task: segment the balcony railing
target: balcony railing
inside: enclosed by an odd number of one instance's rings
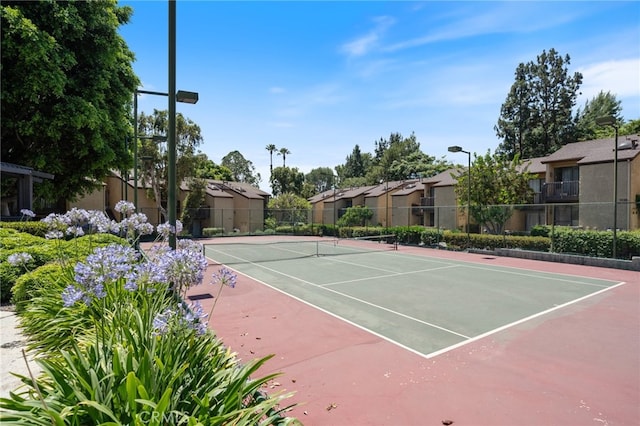
[[[434,205],[434,203],[435,197],[421,197],[420,201],[420,205],[423,207],[433,207]]]
[[[579,201],[579,181],[565,181],[561,182],[550,182],[543,184],[543,188],[542,192],[543,198],[543,202],[575,202]]]

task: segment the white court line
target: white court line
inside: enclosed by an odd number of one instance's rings
[[[398,316],[449,333],[466,339],[470,337],[465,335],[443,327],[410,316],[373,303],[364,300],[314,283],[286,273],[253,262],[247,261],[247,263],[252,265],[286,277],[296,281],[304,283],[309,285],[341,296],[358,302]],[[240,259],[239,257],[227,254],[225,255]],[[289,294],[285,292],[282,293]]]
[[[473,337],[466,340],[426,355],[427,359],[437,356],[457,348],[484,338],[491,335],[513,327],[517,325],[566,307],[602,293],[613,289],[625,284],[627,282],[619,282],[618,284],[602,289],[579,298],[540,312],[505,325]]]
[[[432,268],[414,271],[402,272],[396,272],[386,275],[371,277],[367,277],[349,280],[335,282],[324,284],[318,284],[319,287],[331,286],[335,285],[351,283],[362,281],[375,280],[375,279],[395,277],[427,272],[458,267],[460,265],[450,265],[446,266]]]
[[[481,334],[473,337],[466,336],[428,323],[420,320],[414,319],[414,320],[439,329],[450,332],[466,339],[455,344],[433,352],[426,354],[352,321],[321,307],[247,274],[237,271],[235,271],[270,288],[342,321],[367,332],[419,356],[428,359],[432,358],[500,332],[536,318],[566,307],[626,284],[626,282],[619,282],[616,284],[586,295],[579,298],[529,316]],[[263,266],[232,255],[224,254],[278,274],[286,276],[298,281],[356,300],[358,299],[324,287],[306,281]],[[460,266],[475,265],[473,262],[460,261]],[[530,274],[520,274],[527,276],[540,278],[540,275]],[[579,277],[581,276],[568,274],[556,274],[559,275]],[[506,269],[519,269],[508,267],[499,267]],[[400,315],[412,319],[411,317],[397,313]],[[494,271],[490,268],[480,268],[489,270]],[[394,312],[387,309],[380,307],[382,309]],[[412,255],[419,258],[422,256]],[[362,301],[361,302],[368,304],[368,302]],[[219,250],[212,249],[215,252]],[[574,282],[570,280],[563,281]]]
[[[492,272],[503,272],[507,274],[510,274],[535,278],[541,279],[539,278],[550,280],[569,283],[602,288],[608,288],[612,286],[600,284],[595,284],[582,281],[559,278],[546,275],[552,275],[552,273],[541,271],[540,270],[541,274],[536,274],[519,272],[507,270],[504,270],[503,267],[493,267],[495,268],[478,266],[472,263],[470,264],[465,264],[460,266],[483,270],[486,270]],[[602,280],[598,279],[598,280],[612,282],[608,280]],[[580,278],[588,279],[588,277],[582,277]]]

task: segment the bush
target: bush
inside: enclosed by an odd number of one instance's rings
[[[552,236],[554,252],[574,254],[597,257],[612,257],[613,253],[613,233],[609,231],[577,230],[564,227],[555,227]],[[640,232],[636,231],[621,231],[616,233],[616,244],[617,258],[624,259],[630,259],[634,256],[640,256]]]
[[[18,231],[18,232],[27,233],[35,236],[44,237],[48,229],[47,225],[45,223],[38,221],[21,221],[19,222],[0,222],[0,229],[10,229]]]
[[[46,287],[50,289],[52,288],[59,292],[70,283],[69,277],[65,276],[62,264],[56,262],[52,262],[37,268],[18,277],[15,281],[15,283],[11,290],[12,294],[11,302],[15,305],[18,312],[23,311],[26,303],[38,294],[40,290]]]
[[[149,250],[140,258],[135,248],[113,243],[104,248],[96,246],[113,241],[111,236],[69,241],[50,241],[40,246],[14,247],[16,253],[37,247],[48,250],[55,244],[59,254],[67,260],[80,258],[89,249],[93,250],[82,266],[56,260],[20,278],[15,290],[16,299],[32,301],[20,306],[20,326],[28,341],[28,349],[38,352],[42,372],[37,378],[21,377],[26,387],[0,399],[0,421],[12,424],[121,424],[281,425],[299,423],[283,414],[290,408],[278,406],[289,394],[267,395],[260,390],[277,375],[253,376],[270,357],[253,360],[242,366],[233,352],[222,344],[208,328],[207,314],[195,303],[187,305],[184,298],[187,287],[203,283],[207,262],[198,243],[187,240],[178,241],[178,253],[163,245]],[[218,296],[224,285],[235,286],[235,275],[221,267],[211,284],[218,285]]]
[[[203,228],[202,233],[204,237],[213,237],[218,235],[222,235],[224,232],[224,228],[219,228],[214,227],[210,228]]]

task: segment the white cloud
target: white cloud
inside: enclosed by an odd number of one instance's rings
[[[270,88],[269,89],[269,93],[274,94],[279,94],[287,92],[285,91],[287,90],[281,87],[272,87]]]
[[[618,98],[635,97],[640,96],[640,58],[634,58],[622,60],[614,60],[590,64],[578,70],[583,74],[583,80],[584,84],[580,90],[582,93],[580,99],[589,100],[595,96],[601,91],[610,92]]]
[[[378,45],[379,40],[389,27],[393,25],[395,21],[392,17],[386,16],[381,16],[374,19],[376,26],[368,33],[350,42],[343,44],[340,50],[349,56],[362,56],[366,54]]]

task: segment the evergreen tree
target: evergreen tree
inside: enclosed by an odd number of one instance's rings
[[[575,131],[572,110],[575,105],[579,87],[582,83],[582,74],[577,72],[569,76],[568,66],[570,62],[569,55],[562,57],[553,49],[537,56],[537,61],[519,65],[516,71],[516,79],[501,109],[501,114],[495,127],[496,135],[503,140],[497,150],[512,159],[518,154],[523,158],[530,158],[548,155],[567,143],[575,141]]]

